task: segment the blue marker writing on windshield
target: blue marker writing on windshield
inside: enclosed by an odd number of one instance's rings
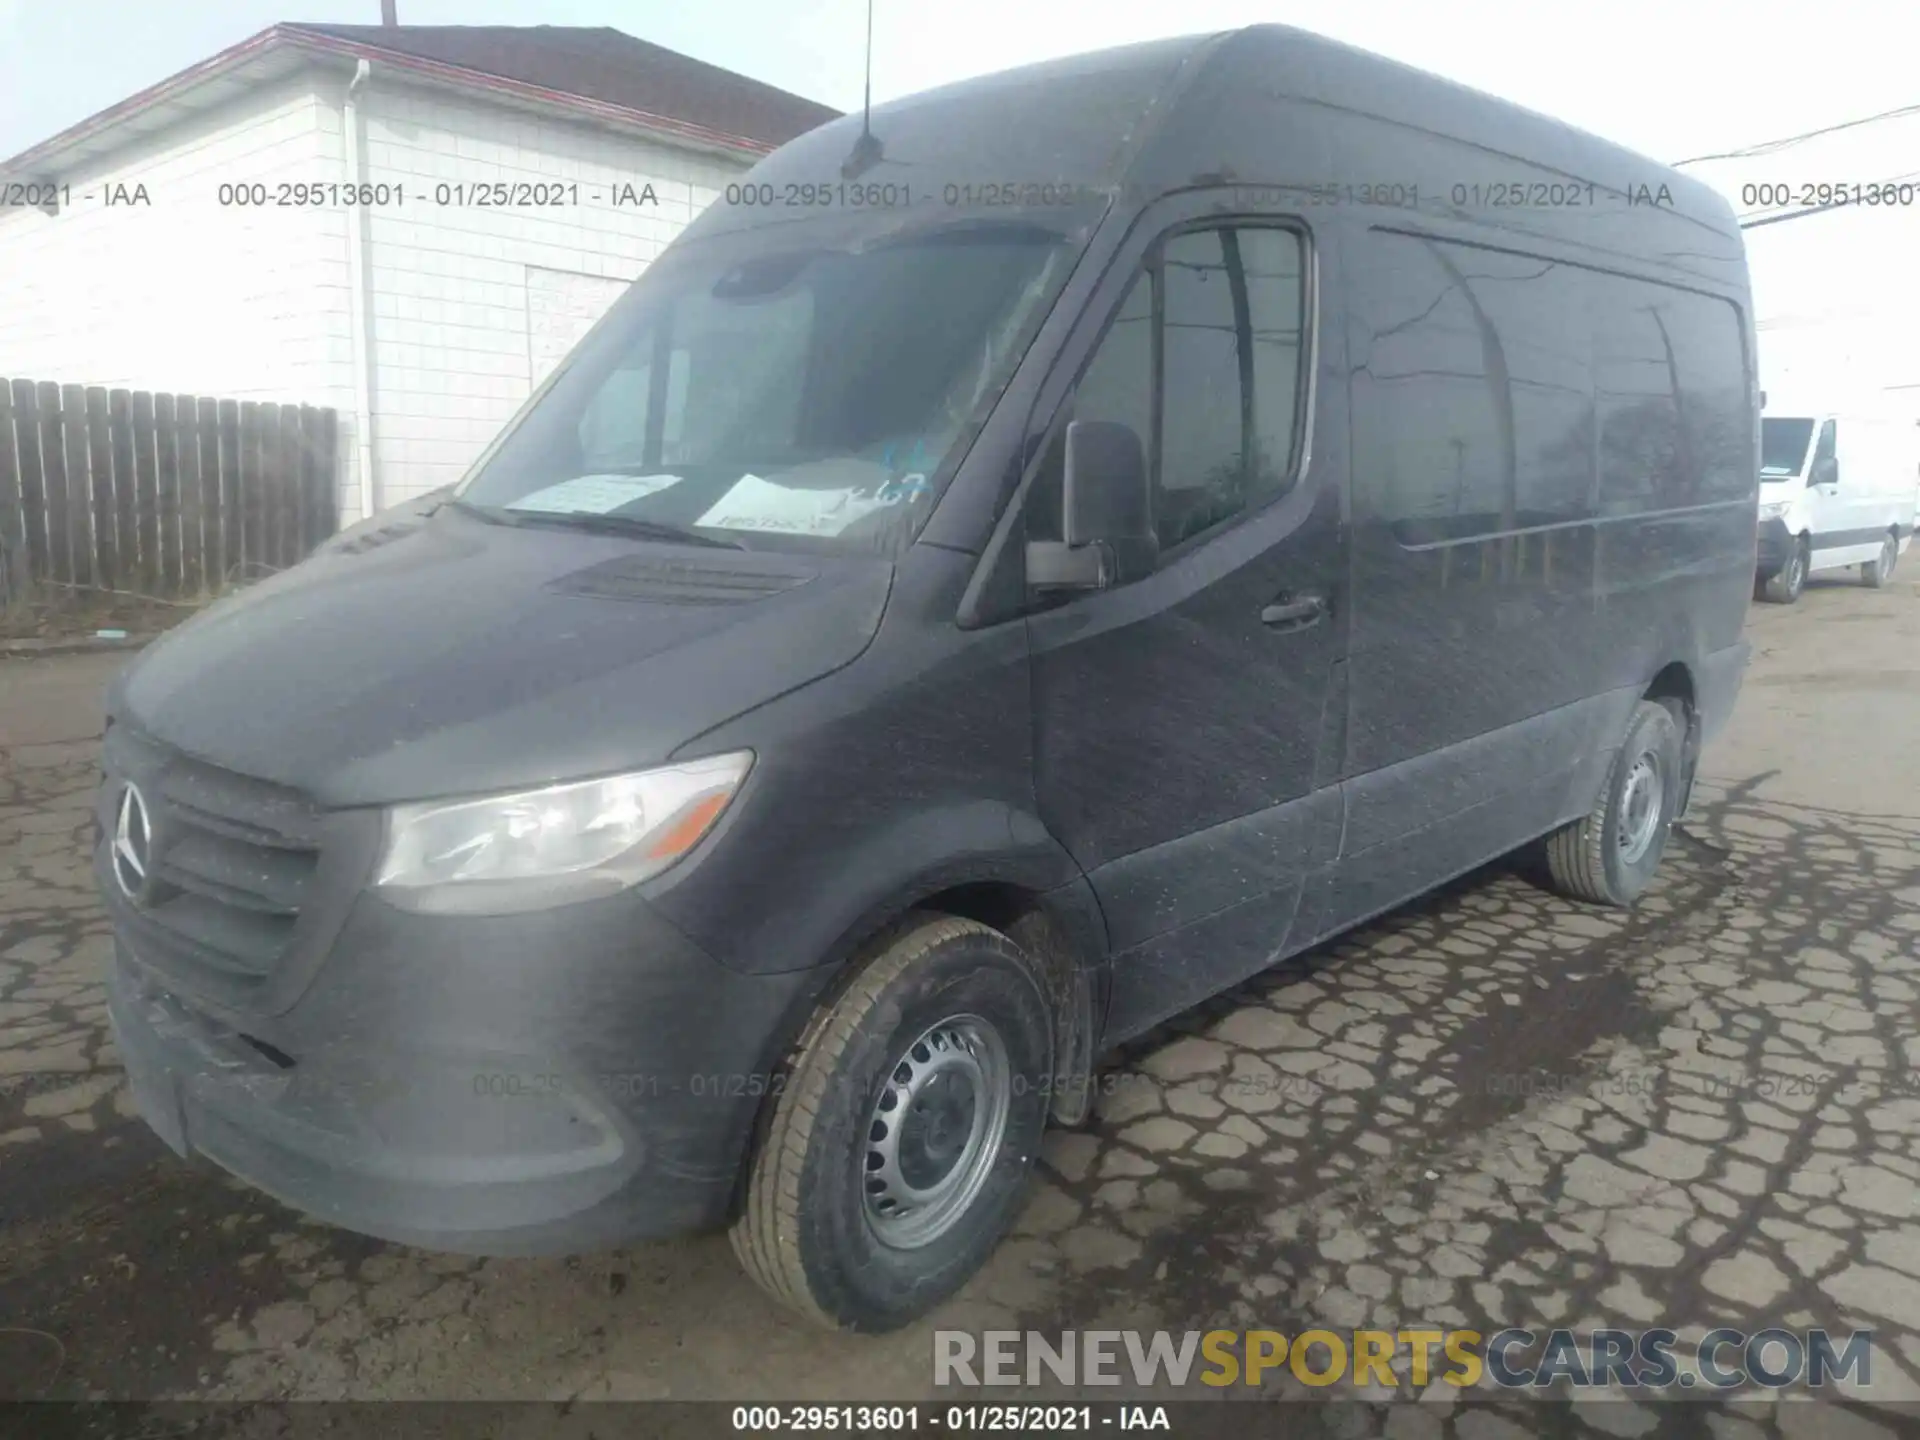
[[[926,452],[924,437],[918,437],[914,443],[906,467],[908,471],[923,472],[925,468]],[[895,469],[895,458],[898,442],[889,442],[884,449],[880,462],[882,466],[890,471]]]
[[[927,480],[925,474],[913,473],[897,481],[889,481],[880,487],[876,497],[880,503],[889,505],[918,500],[927,490]]]

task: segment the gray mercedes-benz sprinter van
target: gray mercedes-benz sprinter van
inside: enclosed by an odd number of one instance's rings
[[[1657,865],[1701,749],[1735,702],[1754,564],[1758,409],[1744,246],[1727,204],[1698,183],[1533,114],[1293,29],[1264,27],[1053,62],[936,91],[824,126],[767,158],[650,267],[455,488],[368,523],[155,643],[112,690],[96,873],[116,930],[110,1013],[140,1109],[158,1134],[314,1216],[397,1241],[489,1255],[567,1251],[726,1225],[754,1277],[815,1321],[881,1331],[928,1311],[978,1267],[1013,1218],[1045,1123],[1085,1118],[1089,1068],[1102,1051],[1285,957],[1498,855],[1539,840],[1558,885],[1589,902],[1631,905]]]

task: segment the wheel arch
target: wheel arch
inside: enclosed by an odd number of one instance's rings
[[[943,866],[915,876],[846,926],[818,965],[809,971],[817,982],[801,988],[767,1044],[755,1073],[784,1076],[811,1021],[849,990],[868,955],[923,918],[943,915],[972,920],[1007,935],[1038,961],[1049,983],[1055,1008],[1055,1074],[1075,1074],[1091,1065],[1107,990],[1105,924],[1090,886],[1078,873],[1065,885],[1046,886],[1016,863],[981,859],[967,864]],[[735,1172],[728,1215],[740,1214],[754,1157],[770,1125],[779,1097],[777,1085],[766,1086]]]
[[[1685,661],[1676,659],[1667,663],[1652,678],[1642,695],[1644,700],[1677,702],[1681,710],[1684,728],[1682,749],[1683,779],[1682,799],[1676,810],[1676,820],[1685,814],[1690,800],[1702,743],[1702,726],[1694,668]]]
[[[1697,708],[1697,692],[1692,667],[1685,661],[1676,659],[1663,666],[1652,678],[1643,694],[1643,698],[1651,700],[1678,699],[1691,715]]]

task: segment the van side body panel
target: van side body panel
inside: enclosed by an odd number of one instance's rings
[[[1345,401],[1338,331],[1331,347],[1307,344],[1302,368],[1307,404],[1298,477],[1285,495],[1242,513],[1209,537],[1164,554],[1157,572],[1119,589],[1089,594],[1031,615],[1035,784],[1042,816],[1087,873],[1102,905],[1113,947],[1109,1039],[1136,1031],[1274,963],[1300,913],[1318,914],[1327,866],[1338,849],[1339,801],[1325,745],[1327,711],[1345,644]],[[1254,226],[1279,214],[1216,189],[1196,189],[1153,204],[1131,226],[1095,311],[1119,302],[1151,241],[1182,226],[1211,226],[1226,216]],[[1291,633],[1268,628],[1261,614],[1284,593],[1323,596],[1328,617]],[[1337,261],[1311,226],[1296,228],[1307,255],[1308,318],[1316,295],[1339,292]],[[1060,369],[1076,374],[1095,333],[1056,357]],[[1036,430],[1053,417],[1044,409],[1033,417]]]
[[[1837,447],[1842,507],[1836,531],[1815,538],[1815,551],[1854,548],[1855,561],[1873,558],[1870,548],[1881,544],[1890,530],[1904,536],[1911,533],[1915,519],[1916,487],[1920,480],[1920,430],[1904,416],[1837,414]]]
[[[1291,207],[1312,228],[1317,253],[1344,285],[1321,291],[1322,344],[1336,331],[1346,359],[1323,373],[1317,446],[1330,414],[1350,405],[1350,546],[1335,774],[1342,833],[1336,858],[1302,849],[1304,905],[1275,893],[1210,912],[1158,890],[1159,933],[1115,962],[1111,1042],[1193,1002],[1193,977],[1263,924],[1269,964],[1580,816],[1592,807],[1632,708],[1658,674],[1677,663],[1698,716],[1696,744],[1723,726],[1746,662],[1742,631],[1755,559],[1757,396],[1744,250],[1724,201],[1665,167],[1433,78],[1263,26],[1221,45],[1137,162],[1129,193],[1144,197],[1188,186],[1238,187],[1237,209]],[[1163,874],[1152,851],[1111,859],[1094,878],[1118,941],[1137,924],[1124,876]],[[1176,843],[1231,849],[1257,823],[1249,816]],[[1501,205],[1491,196],[1541,186],[1567,203]],[[1329,789],[1296,801],[1304,817],[1332,799]]]

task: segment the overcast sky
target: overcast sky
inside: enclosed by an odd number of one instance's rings
[[[882,99],[1011,65],[1136,40],[1270,21],[1294,24],[1372,49],[1556,116],[1665,161],[1730,148],[1920,100],[1920,9],[1899,0],[1826,0],[1817,7],[1717,0],[1611,0],[1591,6],[1532,0],[1176,0],[876,0],[874,93]],[[9,155],[280,20],[379,23],[379,0],[0,0],[0,156]],[[401,23],[606,25],[844,109],[859,104],[866,0],[400,0]]]

